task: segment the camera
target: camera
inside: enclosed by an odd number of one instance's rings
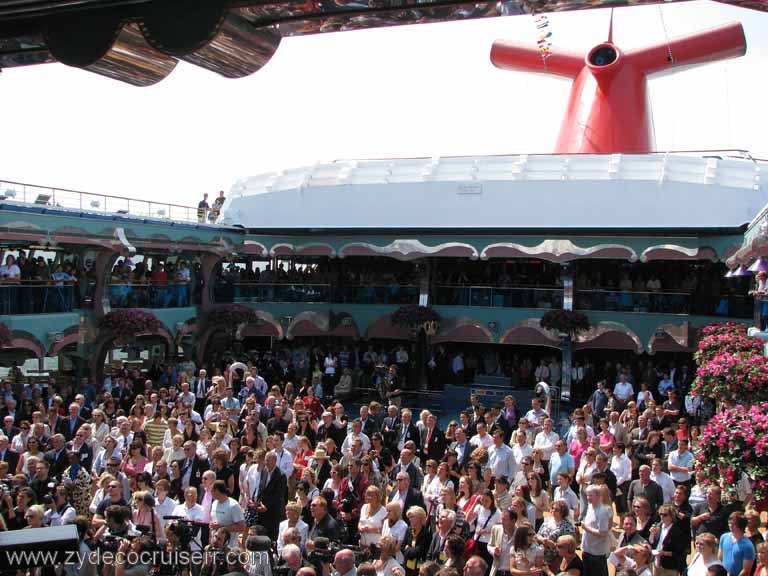
[[[167,525],[167,526],[177,539],[178,539],[181,550],[188,550],[190,545],[190,544],[201,528],[192,521],[185,518],[175,517],[163,517],[167,520],[175,520]]]
[[[338,543],[329,541],[325,538],[320,537],[315,540],[315,546],[308,556],[309,561],[316,564],[319,563],[332,564],[336,554],[342,548]]]

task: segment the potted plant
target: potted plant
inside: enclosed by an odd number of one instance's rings
[[[147,334],[153,334],[158,332],[160,324],[156,316],[152,313],[137,309],[123,309],[110,312],[102,317],[98,323],[98,327],[99,331],[112,334],[116,340],[123,342],[129,342],[135,339],[136,335]]]
[[[546,312],[540,321],[540,326],[545,329],[553,331],[565,335],[569,335],[572,339],[579,333],[588,331],[590,327],[589,319],[585,314],[570,310],[557,309]]]

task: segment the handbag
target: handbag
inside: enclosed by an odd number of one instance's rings
[[[468,539],[467,539],[462,557],[465,562],[472,556],[477,554],[479,546],[477,540],[473,537]],[[485,529],[487,525],[491,518],[492,514],[488,516],[481,529]]]

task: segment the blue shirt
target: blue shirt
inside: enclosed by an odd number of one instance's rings
[[[556,450],[552,455],[550,461],[550,482],[552,486],[557,486],[557,474],[560,472],[566,472],[572,475],[575,470],[575,462],[572,456],[567,452],[561,456]]]
[[[755,560],[755,550],[751,541],[747,538],[743,536],[736,542],[733,541],[731,532],[727,532],[720,537],[720,549],[722,552],[722,562],[728,572],[729,576],[738,576],[742,569],[745,561]]]

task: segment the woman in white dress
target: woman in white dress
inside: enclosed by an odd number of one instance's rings
[[[360,547],[368,547],[379,542],[384,521],[387,517],[387,511],[381,502],[381,491],[375,486],[369,486],[366,490],[364,497],[365,501],[361,509],[358,527],[360,535]]]
[[[92,426],[92,438],[97,442],[99,446],[102,446],[105,438],[110,432],[110,428],[106,420],[105,414],[101,409],[97,409],[92,412],[92,417],[93,421]]]

